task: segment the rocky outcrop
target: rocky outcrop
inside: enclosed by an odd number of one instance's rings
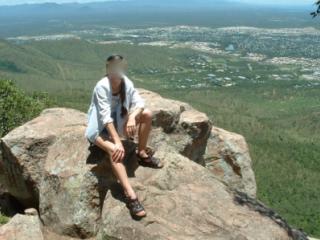
[[[213,126],[208,140],[204,157],[207,168],[211,170],[214,174],[216,176],[227,184],[231,188],[245,192],[252,197],[256,197],[256,190],[257,190],[254,173],[252,169],[252,165],[248,147],[244,137],[236,133],[230,132],[220,128]]]
[[[46,231],[57,236],[66,237],[100,239],[251,239],[294,239],[292,228],[281,225],[279,219],[265,215],[240,201],[246,197],[253,202],[257,201],[240,190],[241,196],[233,191],[235,185],[229,186],[227,181],[222,181],[223,175],[217,176],[206,164],[204,156],[211,155],[206,150],[208,141],[212,135],[212,123],[204,113],[199,112],[185,103],[163,98],[155,93],[140,89],[141,94],[146,100],[147,106],[154,114],[152,131],[148,144],[156,150],[156,156],[162,159],[165,166],[161,169],[152,169],[139,166],[135,157],[136,141],[123,140],[126,151],[125,165],[131,182],[146,210],[148,215],[140,221],[133,220],[124,204],[121,186],[112,172],[107,154],[95,146],[89,147],[89,143],[84,136],[86,125],[86,114],[77,110],[65,108],[52,108],[42,111],[39,116],[12,131],[1,139],[1,148],[2,156],[0,165],[3,173],[2,180],[9,192],[25,207],[35,207],[46,230],[41,231],[46,235],[50,236]],[[249,163],[240,166],[240,171],[246,171]],[[234,159],[235,164],[246,159]],[[234,146],[231,151],[241,153]],[[303,232],[297,231],[303,236]]]
[[[11,218],[9,222],[6,224],[0,227],[0,240],[31,240],[29,239],[36,240],[44,240],[44,236],[43,236],[41,223],[38,217],[38,215],[30,214],[17,214],[12,218]]]
[[[88,236],[93,234],[97,231],[98,225],[100,199],[98,189],[98,180],[91,169],[93,167],[86,163],[89,154],[87,141],[84,137],[85,121],[85,114],[81,112],[71,109],[48,109],[42,112],[40,116],[17,128],[12,131],[2,139],[1,145],[3,152],[3,167],[5,170],[5,183],[10,193],[26,207],[34,207],[39,209],[41,217],[45,225],[49,225],[54,229],[58,229],[60,234],[66,234],[72,236]]]
[[[153,145],[157,145],[162,143],[172,145],[183,155],[196,162],[206,167],[212,171],[216,177],[223,181],[232,188],[245,192],[252,197],[256,197],[256,183],[254,173],[252,169],[250,156],[248,146],[243,136],[214,126],[212,120],[208,119],[207,115],[194,109],[189,105],[183,102],[164,98],[156,93],[142,89],[138,90],[148,105],[148,106],[154,113],[154,126],[158,126],[162,128],[159,132],[153,131],[153,138],[152,136]],[[165,137],[161,137],[162,133],[170,133],[170,137],[166,142]]]
[[[148,91],[143,89],[139,89],[141,96],[145,99],[147,107],[154,113],[153,126],[161,128],[159,132],[153,131],[157,135],[162,133],[170,136],[163,144],[169,144],[175,147],[179,153],[200,164],[205,165],[203,156],[205,152],[207,140],[209,136],[212,125],[212,121],[209,120],[206,114],[200,112],[183,102],[164,98],[154,92]],[[153,138],[153,145],[157,144],[161,144],[161,142],[156,136]]]
[[[0,226],[0,240],[74,240],[79,238],[71,238],[73,237],[59,235],[51,231],[44,225],[42,223],[38,215],[37,209],[30,208],[25,210],[24,214],[15,214],[10,220],[7,224]],[[93,238],[90,240],[94,240]]]

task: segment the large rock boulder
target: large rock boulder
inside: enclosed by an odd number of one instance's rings
[[[56,108],[44,110],[40,116],[13,130],[7,135],[1,139],[1,144],[3,155],[3,166],[5,174],[5,183],[10,193],[26,207],[34,207],[39,209],[41,217],[44,223],[57,230],[62,234],[66,234],[72,236],[90,236],[95,234],[98,228],[100,198],[98,186],[98,179],[91,170],[92,166],[86,163],[89,159],[88,141],[84,137],[84,132],[86,125],[85,114],[79,111],[71,109]]]
[[[247,193],[250,197],[255,197],[257,188],[248,146],[243,136],[214,126],[212,120],[209,120],[206,114],[200,112],[183,102],[164,98],[157,93],[143,89],[139,89],[139,92],[146,102],[147,107],[154,112],[154,118],[153,125],[161,127],[161,130],[152,132],[151,144],[156,146],[163,145],[170,145],[175,147],[181,154],[198,163],[208,168],[218,177],[232,188],[240,190]],[[166,137],[166,133],[170,133],[170,137]]]
[[[255,239],[264,240],[277,239],[281,240],[292,239],[285,228],[281,227],[270,216],[264,216],[244,205],[239,205],[235,199],[234,195],[227,186],[218,180],[209,170],[179,154],[171,146],[167,145],[158,149],[157,156],[165,161],[165,166],[162,170],[142,168],[137,168],[131,181],[147,210],[148,216],[141,221],[132,221],[125,206],[120,197],[109,192],[105,199],[102,212],[102,224],[96,239],[128,239],[132,240],[149,239],[173,239],[177,240],[194,239],[235,239],[244,240]]]
[[[0,229],[0,240],[43,240],[45,239],[42,232],[42,226],[40,221],[38,215],[29,215],[17,214],[12,218],[11,218],[9,222],[6,224],[1,226]]]
[[[80,238],[74,238],[57,234],[51,231],[44,225],[42,223],[39,218],[37,210],[32,208],[30,208],[25,210],[25,214],[16,214],[11,218],[9,222],[1,226],[0,227],[0,240],[74,240]],[[95,240],[92,237],[91,240]]]
[[[248,201],[251,205],[246,204],[241,200],[248,196],[244,193],[239,197],[221,178],[205,167],[204,156],[208,138],[211,132],[212,123],[206,116],[184,103],[167,99],[149,91],[141,90],[142,96],[146,99],[147,105],[154,113],[153,127],[148,144],[156,150],[156,156],[162,159],[165,165],[162,169],[155,169],[140,167],[135,156],[136,141],[123,140],[126,151],[126,157],[124,161],[130,181],[146,209],[148,216],[140,221],[133,220],[123,202],[122,189],[112,171],[107,154],[96,146],[90,146],[84,135],[86,126],[86,114],[77,110],[65,108],[52,108],[42,111],[40,115],[21,126],[14,129],[0,140],[2,181],[8,191],[25,207],[34,207],[38,209],[41,220],[46,228],[59,236],[69,236],[77,238],[110,239],[292,239],[297,233],[277,218],[263,214],[250,206],[255,202],[254,197]]]
[[[163,133],[170,134],[170,145],[174,145],[178,152],[192,160],[204,166],[205,164],[203,157],[206,149],[206,143],[209,136],[212,125],[212,121],[204,113],[200,112],[183,102],[164,98],[157,93],[143,89],[139,89],[140,95],[145,99],[146,105],[154,114],[153,121],[153,126],[160,127]]]
[[[236,133],[230,132],[220,128],[213,126],[206,146],[206,151],[204,157],[207,168],[211,170],[214,174],[216,176],[232,188],[245,192],[252,197],[256,197],[257,188],[254,173],[252,169],[252,165],[250,156],[248,146],[243,136]]]

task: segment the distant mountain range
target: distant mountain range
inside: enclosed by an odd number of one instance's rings
[[[146,8],[169,7],[176,7],[182,9],[189,7],[197,8],[202,7],[215,7],[219,5],[225,5],[236,4],[239,6],[244,4],[237,2],[229,0],[214,0],[216,1],[208,0],[190,0],[186,1],[180,0],[163,0],[159,1],[147,0],[129,0],[127,1],[111,1],[99,2],[79,3],[75,2],[71,3],[56,3],[52,2],[29,4],[22,4],[16,5],[0,6],[0,9],[12,11],[27,10],[27,11],[38,10],[42,10],[47,9],[52,11],[55,10],[67,9],[72,10],[87,9],[102,10],[106,8],[115,7],[142,7]]]
[[[61,4],[53,3],[31,4],[25,4],[9,6],[0,6],[0,37],[16,36],[26,34],[33,34],[66,32],[72,30],[90,28],[94,25],[106,25],[130,27],[134,26],[177,25],[226,26],[244,25],[257,26],[272,26],[281,22],[280,26],[290,27],[299,26],[310,25],[309,20],[309,10],[303,7],[299,8],[293,6],[286,8],[281,8],[241,3],[235,0],[163,0],[159,1],[149,0],[129,0],[127,1],[114,1],[81,3],[67,3]],[[284,24],[278,19],[285,19],[286,23]]]
[[[180,10],[178,11],[193,10],[219,10],[224,9],[224,11],[237,11],[250,8],[262,10],[261,8],[272,8],[272,6],[264,7],[257,5],[242,3],[235,0],[190,0],[186,1],[182,0],[163,0],[159,1],[147,0],[126,0],[122,1],[111,1],[101,2],[79,3],[66,3],[60,4],[52,2],[33,4],[24,4],[8,6],[0,6],[0,20],[4,18],[23,18],[27,16],[35,17],[39,16],[54,17],[73,15],[103,14],[108,13],[110,14],[118,12],[130,12],[135,11],[139,12],[146,11],[173,11]],[[294,6],[288,6],[288,8],[298,8]]]

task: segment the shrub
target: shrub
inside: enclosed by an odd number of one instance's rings
[[[34,92],[30,94],[26,93],[15,85],[13,81],[9,80],[0,80],[0,137],[2,137],[14,128],[20,126],[25,122],[30,120],[36,116],[40,114],[43,109],[54,105],[53,100],[49,98],[48,93],[44,92]]]

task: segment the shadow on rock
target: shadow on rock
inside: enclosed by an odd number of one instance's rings
[[[109,155],[103,150],[99,147],[91,143],[88,149],[90,153],[87,159],[86,163],[96,165],[90,170],[93,174],[98,180],[98,184],[100,204],[100,211],[102,211],[103,203],[107,193],[109,189],[112,196],[116,199],[125,203],[124,196],[124,192],[122,187],[118,180],[113,172],[110,161]],[[135,150],[138,144],[133,141],[127,140],[122,140],[123,145],[125,149],[125,156],[123,161],[128,177],[131,178],[136,177],[135,172],[139,165],[135,154]]]

